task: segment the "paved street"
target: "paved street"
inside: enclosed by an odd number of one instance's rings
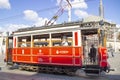
[[[113,71],[107,74],[104,74],[99,77],[97,76],[98,77],[94,76],[88,76],[90,77],[86,76],[74,76],[62,75],[54,74],[40,73],[32,72],[24,71],[16,70],[18,69],[13,70],[9,70],[5,68],[5,64],[1,62],[0,66],[2,63],[2,68],[0,72],[0,80],[119,80],[120,78],[120,66],[119,62],[120,54],[115,54],[115,57],[109,57],[109,61],[111,65],[112,68],[115,68],[116,71]]]
[[[109,79],[110,80],[120,80],[120,51],[118,54],[117,52],[113,58],[111,55],[112,54],[109,54],[110,56],[108,60],[111,66],[111,68],[114,68],[115,70],[116,71],[111,71],[111,72],[107,74],[107,76]]]
[[[39,73],[32,72],[22,71],[16,70],[12,70],[10,71],[6,71],[0,72],[0,80],[106,80],[106,78],[104,77],[84,77],[74,76],[60,75],[51,74]]]

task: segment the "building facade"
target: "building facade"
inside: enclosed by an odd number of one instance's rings
[[[118,28],[117,28],[115,23],[111,22],[110,22],[99,16],[91,16],[84,18],[82,22],[81,26],[85,26],[83,27],[87,26],[85,27],[89,26],[100,27],[106,29],[107,39],[107,47],[110,48],[110,47],[114,49],[115,53],[116,52],[120,51],[120,40],[118,38],[119,35]],[[103,21],[103,23],[101,26],[100,22]]]

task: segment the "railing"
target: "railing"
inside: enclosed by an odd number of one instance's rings
[[[83,65],[98,65],[99,61],[98,63],[98,58],[95,58],[94,62],[92,58],[91,60],[90,57],[85,57],[83,61]]]

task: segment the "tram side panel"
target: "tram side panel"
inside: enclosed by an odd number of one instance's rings
[[[30,48],[17,48],[16,51],[16,61],[21,62],[27,62],[27,63],[31,61],[31,57],[30,59],[31,55],[31,51]]]
[[[107,50],[105,47],[100,47],[98,48],[99,56],[99,64],[102,69],[106,70],[110,68],[110,66],[107,60],[108,59]]]
[[[52,64],[64,65],[73,66],[81,66],[82,65],[81,60],[81,51],[80,53],[81,48],[79,47],[65,47],[57,48],[59,47],[54,47],[50,50],[52,50],[52,59],[51,60]],[[78,53],[79,51],[79,55]]]
[[[75,42],[79,40],[78,38],[79,36],[78,34],[80,33],[76,31],[77,32],[73,32],[74,37],[73,38],[74,42],[75,41],[73,46],[67,46],[63,47],[65,46],[55,47],[43,47],[31,48],[32,47],[23,48],[25,47],[21,48],[23,47],[18,48],[17,45],[17,39],[14,39],[14,44],[13,53],[12,58],[13,56],[13,62],[22,63],[40,64],[58,65],[74,66],[80,66],[81,68],[82,64],[82,47],[78,46],[78,42]]]
[[[50,62],[50,48],[48,47],[42,47],[40,48],[32,48],[31,50],[32,54],[31,59],[31,63],[42,64],[49,64]]]

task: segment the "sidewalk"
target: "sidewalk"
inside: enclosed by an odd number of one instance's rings
[[[115,69],[115,71],[112,71],[109,73],[114,74],[119,74],[120,76],[120,53],[114,53],[114,57],[111,57],[111,55],[108,59],[109,65],[110,63],[111,68]]]

